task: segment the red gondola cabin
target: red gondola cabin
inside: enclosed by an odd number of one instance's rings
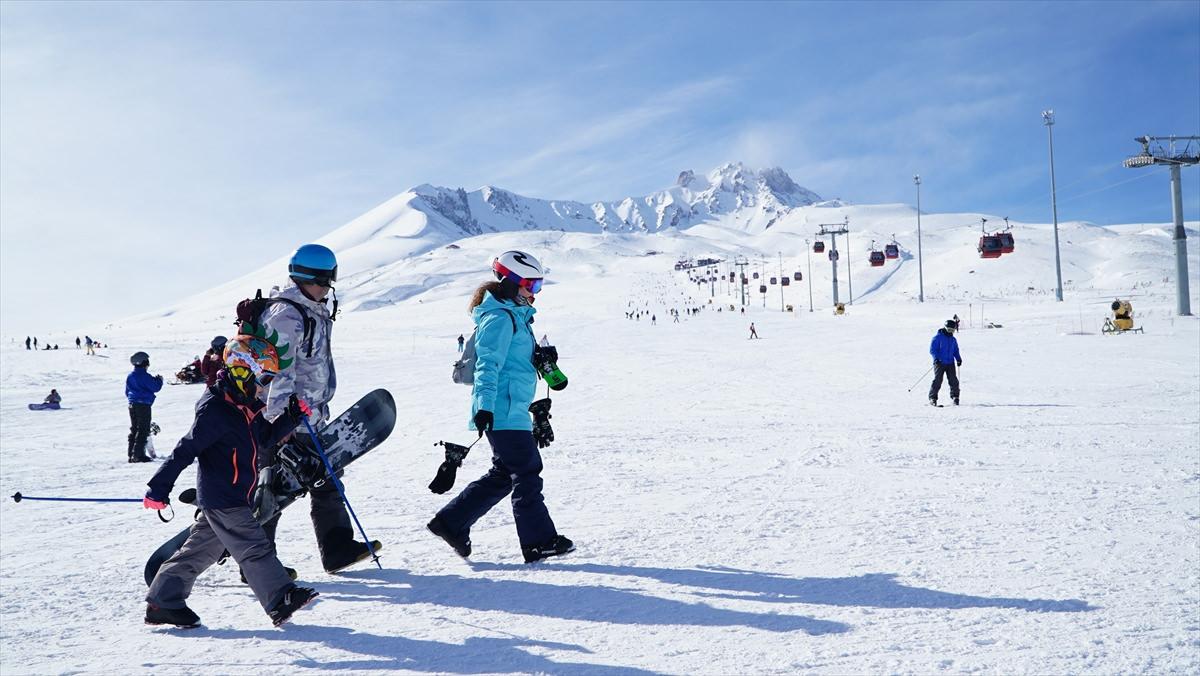
[[[869,256],[869,262],[872,267],[880,267],[884,265],[886,258],[884,253],[879,251],[872,251]]]
[[[885,255],[887,259],[895,259],[899,258],[899,249],[898,245],[893,243],[885,245]]]
[[[1001,252],[1005,254],[1014,252],[1015,248],[1015,241],[1011,233],[1005,232],[995,235],[1000,239],[1001,245]]]
[[[985,235],[980,237],[977,249],[978,249],[981,258],[987,259],[994,258],[999,258],[1003,252],[1003,246],[1000,236],[996,235]]]
[[[813,245],[813,253],[821,253],[825,251],[825,245],[823,241],[816,241]]]

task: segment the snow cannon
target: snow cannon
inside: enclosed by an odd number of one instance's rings
[[[1110,306],[1113,314],[1111,319],[1106,318],[1102,332],[1108,334],[1130,332],[1135,332],[1140,333],[1145,332],[1140,328],[1134,328],[1133,312],[1131,303],[1127,300],[1115,299]]]

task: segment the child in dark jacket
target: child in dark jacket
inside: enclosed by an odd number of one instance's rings
[[[207,389],[196,405],[196,416],[191,431],[179,441],[172,454],[149,481],[144,506],[149,509],[164,509],[178,475],[198,457],[197,502],[201,512],[182,547],[161,566],[147,593],[146,623],[194,627],[201,621],[185,604],[197,577],[228,551],[237,562],[249,586],[276,627],[289,619],[293,613],[319,595],[311,588],[296,586],[276,556],[274,549],[250,507],[258,476],[255,468],[259,449],[270,448],[287,436],[309,411],[306,403],[292,395],[284,414],[271,423],[262,416],[263,405],[257,398],[257,386],[266,384],[278,370],[279,362],[274,346],[263,338],[241,335],[227,344],[224,353],[225,369],[221,371],[214,386]]]

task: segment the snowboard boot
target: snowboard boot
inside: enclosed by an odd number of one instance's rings
[[[930,397],[929,400],[929,405],[934,406],[938,406],[938,403],[936,398],[934,397]]]
[[[457,536],[451,533],[445,523],[436,515],[427,525],[428,530],[435,535],[441,538],[453,548],[459,556],[466,558],[470,556],[472,550],[469,537],[461,536]]]
[[[298,579],[297,571],[293,568],[284,566],[285,571],[290,579],[294,581]],[[243,584],[247,584],[248,582],[241,567],[239,565],[239,575],[240,579]]]
[[[172,625],[182,628],[195,628],[200,626],[200,618],[190,609],[186,607],[172,609],[162,608],[148,603],[145,616],[145,623],[149,625]]]
[[[377,540],[372,540],[370,549],[362,542],[351,540],[348,544],[334,549],[323,561],[324,570],[330,574],[335,574],[357,563],[370,558],[372,548],[377,555],[383,545]]]
[[[290,620],[294,612],[302,608],[319,596],[318,592],[311,588],[292,585],[284,594],[282,598],[268,613],[274,625],[279,626]]]
[[[953,405],[957,406],[960,404],[959,399],[957,396],[952,398],[953,404]]]
[[[563,555],[568,553],[574,551],[575,547],[573,542],[564,536],[556,535],[547,542],[538,546],[522,548],[524,559],[526,563],[532,563],[550,557]]]

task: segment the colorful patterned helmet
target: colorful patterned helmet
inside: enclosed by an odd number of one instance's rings
[[[253,380],[262,385],[267,385],[279,371],[279,360],[275,346],[263,338],[250,335],[239,335],[226,343],[223,356],[226,371],[229,377],[236,382],[243,383]]]

